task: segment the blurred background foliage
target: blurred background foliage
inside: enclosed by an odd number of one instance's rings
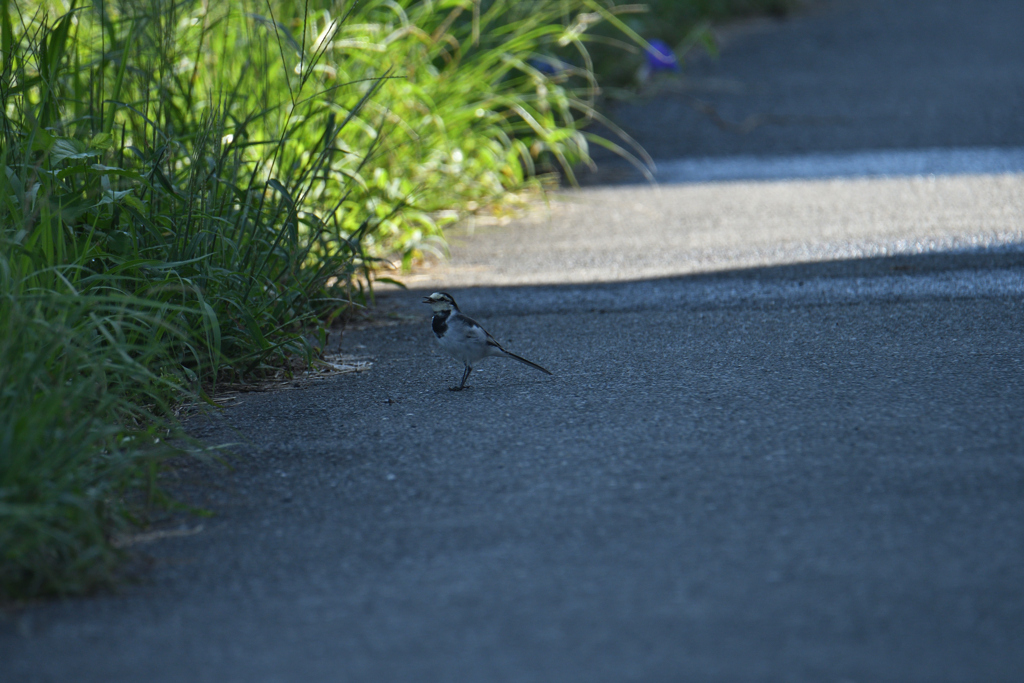
[[[365,304],[384,258],[407,267],[423,252],[443,252],[442,229],[472,211],[507,212],[553,171],[570,182],[596,143],[645,166],[648,157],[598,111],[600,65],[614,49],[642,56],[649,36],[686,36],[720,5],[741,0],[656,2],[653,14],[610,0],[245,0],[228,4],[197,0],[0,0],[0,492],[0,592],[12,596],[84,592],[110,581],[121,558],[117,536],[150,521],[152,511],[168,504],[158,484],[167,456],[195,451],[174,417],[178,405],[207,401],[217,385],[315,365],[327,325]],[[587,131],[591,121],[601,122],[611,139]]]
[[[716,49],[711,28],[714,23],[756,16],[784,17],[796,10],[808,0],[648,0],[630,4],[618,3],[618,15],[626,26],[646,41],[659,42],[672,51],[682,65],[693,49],[703,49],[715,56]],[[641,47],[621,41],[622,31],[605,23],[594,28],[588,38],[595,71],[604,87],[614,92],[616,97],[630,97],[634,88],[642,83],[647,51]]]

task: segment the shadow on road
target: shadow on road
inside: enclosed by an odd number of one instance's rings
[[[111,596],[32,606],[0,626],[0,660],[13,680],[144,681],[267,681],[712,680],[1016,681],[1024,658],[1024,486],[1024,347],[1020,281],[1024,251],[1008,249],[799,264],[656,280],[588,285],[465,289],[456,293],[462,306],[509,347],[556,372],[553,378],[496,358],[474,372],[472,390],[449,392],[462,367],[436,349],[421,292],[391,292],[381,299],[411,316],[344,332],[341,351],[373,354],[374,368],[295,390],[244,395],[208,426],[207,442],[243,441],[232,472],[195,477],[198,502],[216,513],[199,533],[166,538],[143,547],[153,567],[145,583]]]
[[[1024,297],[1024,243],[1013,243],[993,248],[785,264],[772,266],[734,269],[672,277],[604,283],[451,288],[465,306],[471,301],[480,315],[504,315],[578,312],[589,309],[614,310],[640,310],[679,307],[689,309],[712,308],[724,305],[784,305],[853,303],[858,301],[1006,297]],[[380,301],[408,302],[413,312],[423,308],[414,305],[427,289],[412,288],[406,293],[383,294]]]

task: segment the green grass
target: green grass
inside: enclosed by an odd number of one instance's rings
[[[0,93],[3,115],[0,191],[0,354],[0,414],[4,420],[0,464],[0,587],[14,595],[81,592],[109,579],[119,556],[111,541],[116,530],[139,518],[140,508],[127,502],[145,489],[147,505],[160,497],[153,487],[168,435],[180,437],[168,410],[173,403],[195,396],[224,378],[250,377],[311,351],[300,332],[344,303],[325,290],[328,277],[347,284],[364,261],[359,234],[329,235],[316,213],[300,211],[293,197],[305,194],[313,181],[299,173],[277,180],[276,165],[296,154],[285,140],[293,121],[308,112],[300,105],[276,119],[238,99],[197,101],[158,51],[172,44],[160,23],[135,16],[97,25],[101,33],[89,33],[87,10],[16,17],[8,5],[3,18],[4,70]],[[260,129],[265,138],[226,143],[224,130],[246,125],[246,119],[231,119],[243,111],[271,122]],[[271,43],[250,57],[270,63]],[[135,69],[123,57],[137,49]],[[108,41],[113,51],[95,48],[96,41]]]
[[[595,110],[596,80],[589,68],[588,28],[615,15],[595,0],[493,0],[481,3],[464,0],[400,2],[365,0],[341,24],[329,10],[312,14],[311,44],[320,56],[316,72],[328,83],[357,83],[380,77],[387,67],[388,78],[360,113],[346,144],[351,150],[373,150],[371,165],[360,172],[345,170],[359,186],[343,205],[352,217],[371,212],[381,217],[401,200],[407,208],[387,219],[367,239],[368,248],[375,254],[397,253],[405,266],[423,250],[436,250],[442,244],[440,228],[474,207],[500,204],[510,191],[520,190],[536,174],[556,169],[571,179],[575,166],[589,161],[590,144],[608,145],[639,162],[642,152],[587,133],[587,123],[602,116]],[[553,75],[538,70],[538,60],[569,52],[576,66]],[[343,111],[351,110],[358,92],[341,89],[336,104]],[[362,158],[361,152],[350,157],[353,164]]]
[[[164,0],[86,5],[1,0],[0,5],[0,331],[0,591],[9,596],[80,593],[112,581],[121,556],[111,539],[128,527],[146,523],[151,508],[168,503],[158,487],[165,458],[189,447],[172,415],[175,404],[202,399],[221,381],[244,381],[313,357],[307,334],[366,301],[378,258],[393,255],[407,263],[424,249],[440,249],[441,226],[475,207],[494,205],[546,168],[561,166],[565,174],[588,157],[589,144],[611,144],[583,130],[593,116],[594,78],[587,70],[586,29],[609,14],[592,0],[364,2],[350,6],[277,1],[243,4]],[[553,75],[539,72],[533,60],[574,49],[582,66]]]
[[[127,343],[140,327],[160,327],[160,320],[148,319],[121,297],[62,295],[44,292],[0,299],[0,326],[18,332],[0,338],[0,478],[0,583],[7,594],[16,595],[80,591],[108,580],[119,558],[109,539],[130,522],[122,499],[131,491],[147,489],[165,450],[160,448],[160,437],[167,434],[153,412],[165,395],[161,380],[147,368],[154,346]],[[126,340],[116,345],[109,338]]]

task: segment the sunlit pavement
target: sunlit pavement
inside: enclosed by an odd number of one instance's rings
[[[505,227],[471,223],[454,234],[451,258],[404,279],[408,285],[424,288],[505,285],[615,282],[718,272],[749,268],[903,255],[1015,252],[1024,247],[1024,150],[1012,150],[1012,157],[1022,168],[1021,172],[973,173],[917,176],[739,180],[602,187],[567,192],[551,205],[538,207],[529,218]],[[809,168],[813,158],[799,158]]]
[[[505,345],[555,371],[552,378],[494,359],[473,373],[471,391],[448,393],[462,369],[435,349],[420,291],[382,294],[381,307],[399,314],[388,323],[344,332],[342,351],[373,357],[374,369],[301,389],[244,396],[220,417],[193,421],[193,432],[212,443],[239,441],[234,471],[192,468],[180,474],[192,500],[218,513],[144,549],[154,559],[144,581],[109,596],[32,606],[0,620],[0,680],[23,681],[1019,681],[1024,663],[1024,181],[1013,109],[1024,95],[1024,44],[999,39],[1024,27],[1024,4],[1008,2],[908,2],[848,2],[739,36],[703,76],[759,82],[757,104],[770,110],[775,89],[794,116],[804,91],[806,109],[862,98],[834,140],[796,125],[693,142],[698,155],[680,160],[666,140],[661,186],[625,183],[574,191],[509,226],[470,224],[454,240],[451,260],[408,278],[413,288],[446,288]],[[904,109],[934,113],[915,129],[897,106],[867,79],[832,90],[811,89],[814,67],[848,63],[847,75],[886,74],[901,62],[912,66]],[[973,87],[967,99],[928,99],[940,79]],[[745,99],[715,103],[742,118]]]

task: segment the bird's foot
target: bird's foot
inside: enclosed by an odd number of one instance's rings
[[[461,391],[464,389],[468,389],[472,387],[466,386],[456,386],[454,387],[448,387],[449,391]]]

